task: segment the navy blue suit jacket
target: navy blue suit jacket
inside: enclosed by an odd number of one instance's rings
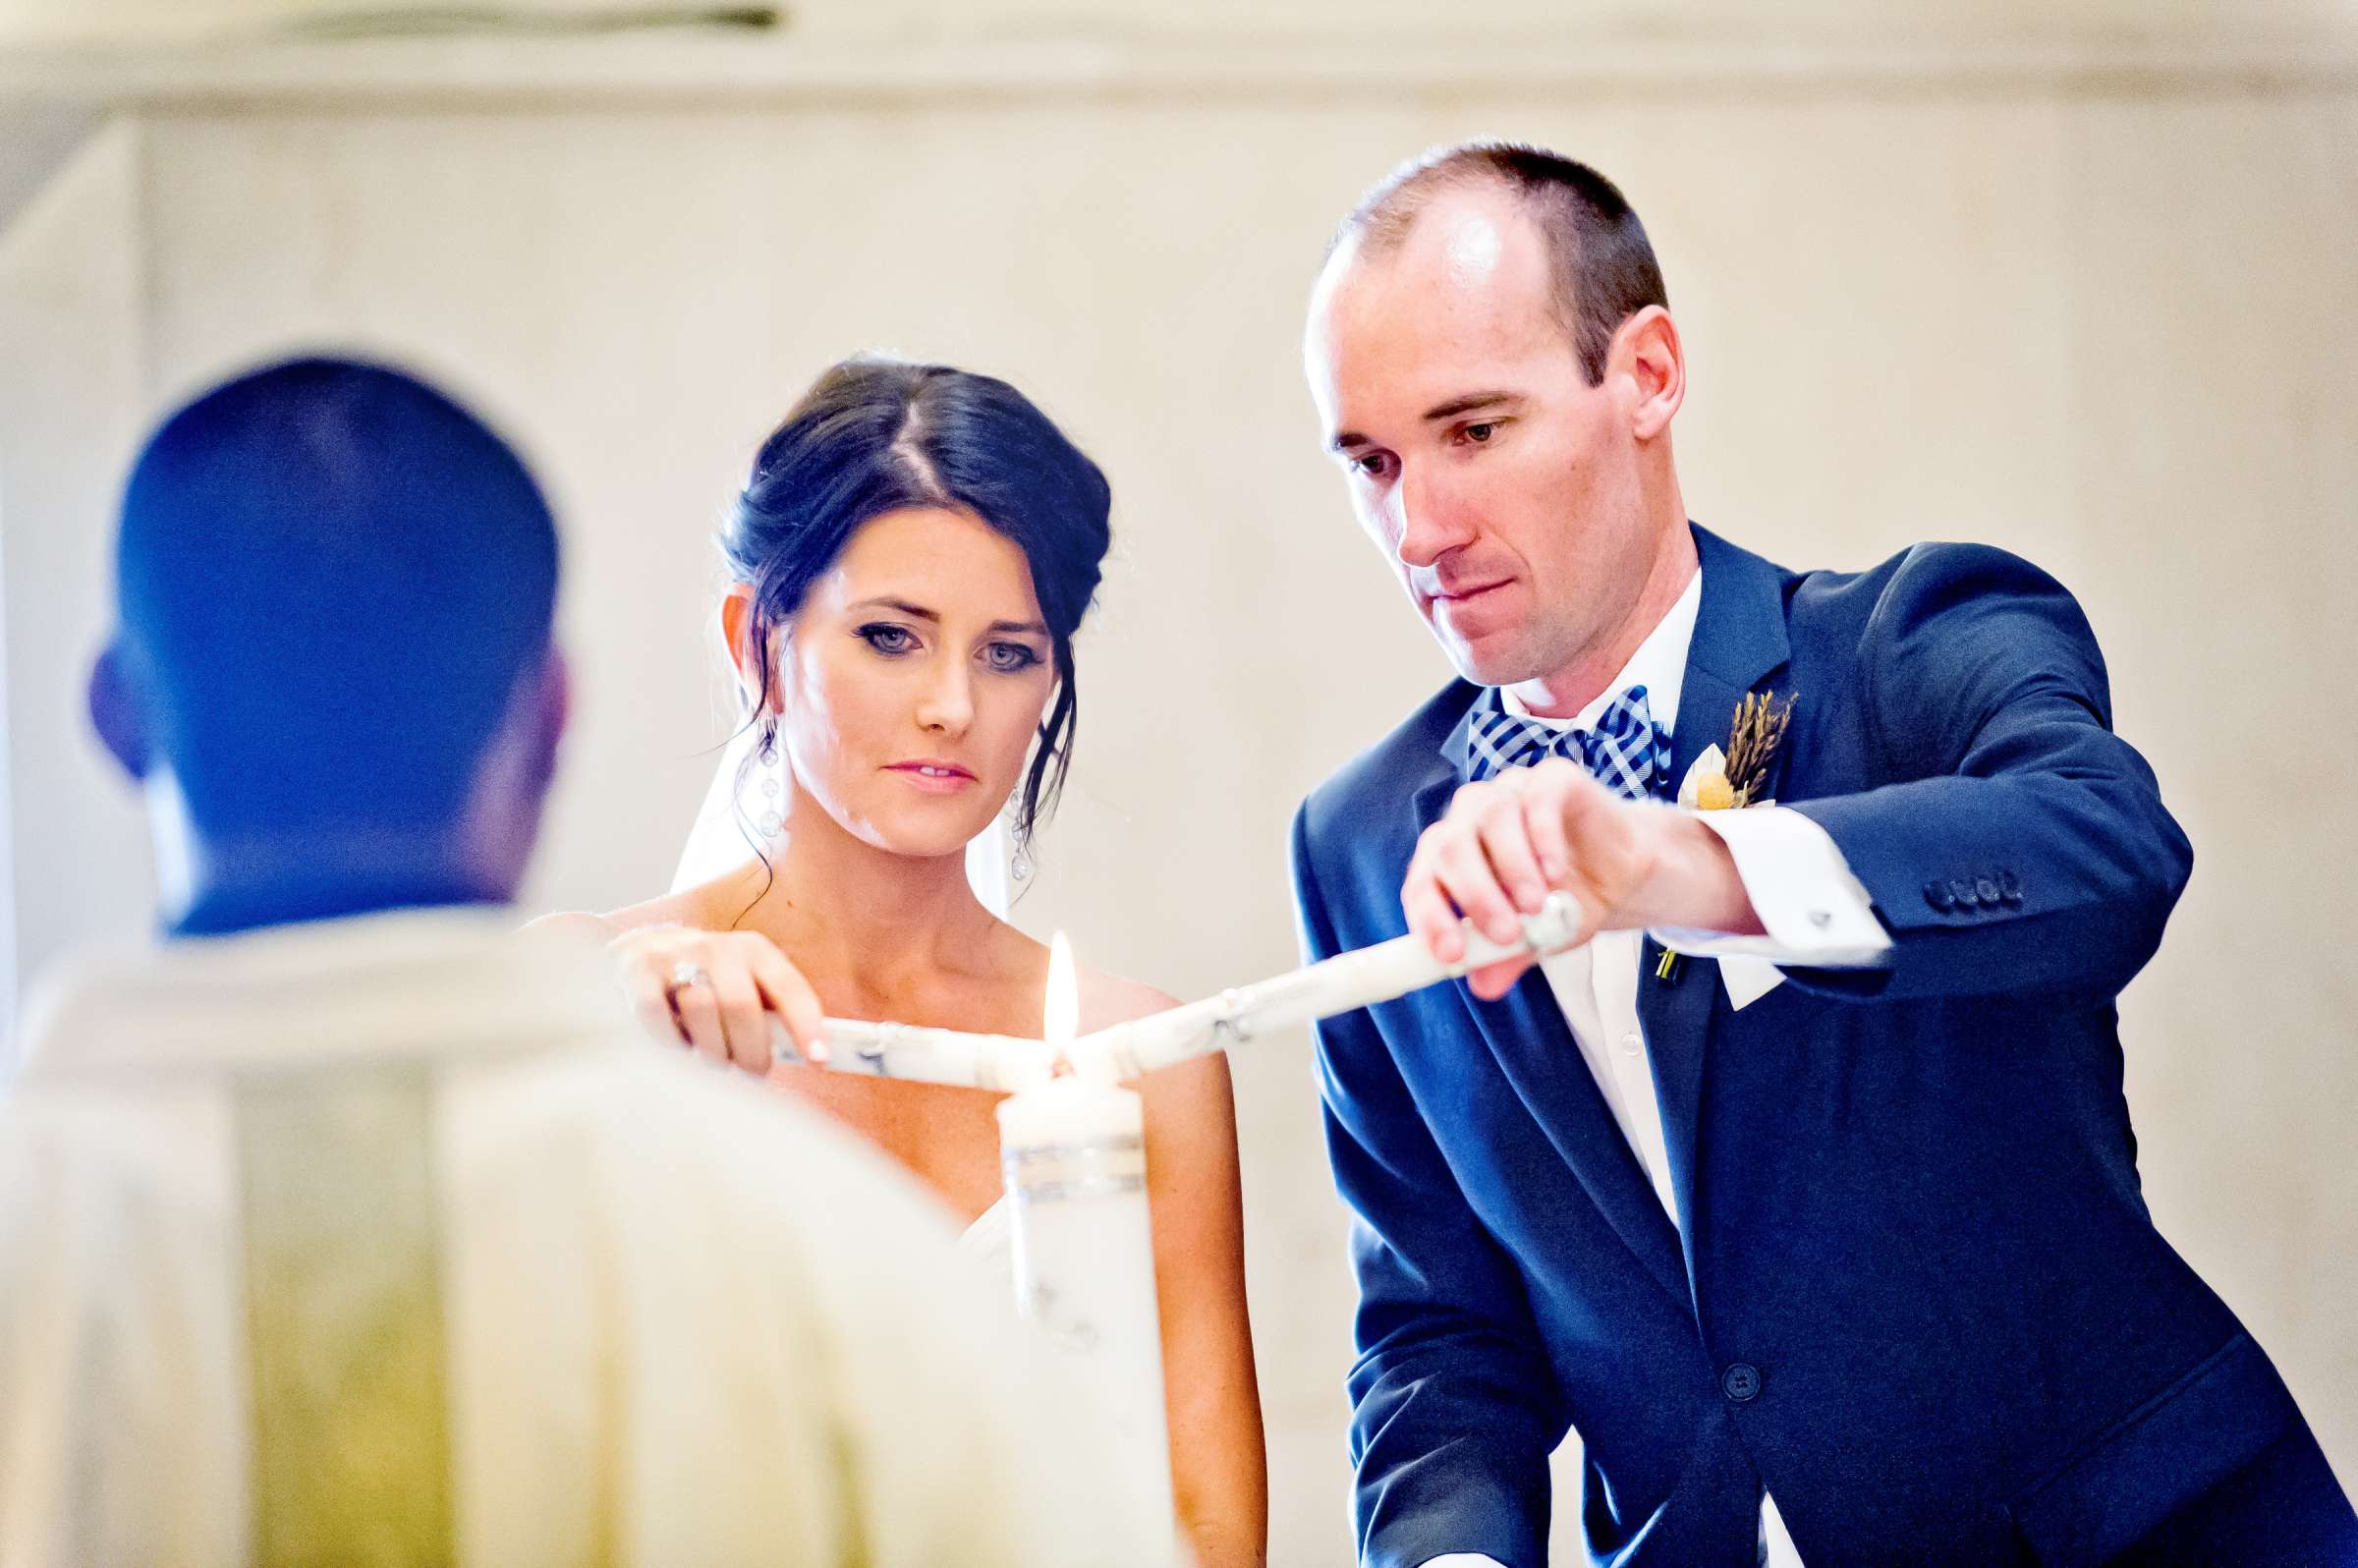
[[[2103,1561],[2298,1425],[2301,1417],[2262,1351],[2154,1228],[2139,1190],[2113,998],[2154,953],[2192,859],[2143,758],[2110,731],[2106,678],[2093,634],[2071,596],[2028,563],[1988,547],[1924,544],[1862,574],[1793,574],[1697,529],[1704,590],[1673,739],[1680,779],[1750,690],[1799,696],[1769,793],[1823,824],[1871,897],[1895,945],[1888,969],[1804,972],[1738,1013],[1707,959],[1659,981],[1647,942],[1640,999],[1681,1223],[1673,1228],[1605,1106],[1540,973],[1491,1004],[1455,982],[1329,1021],[1318,1033],[1331,1163],[1355,1224],[1359,1356],[1349,1379],[1362,1560],[1406,1568],[1443,1551],[1484,1551],[1514,1568],[1543,1565],[1550,1501],[1546,1458],[1574,1424],[1585,1445],[1583,1519],[1597,1558],[1665,1568],[1753,1563],[1761,1489],[1769,1489],[1809,1565]],[[1400,884],[1415,842],[1457,785],[1442,752],[1479,691],[1457,682],[1311,795],[1294,822],[1294,874],[1308,948],[1318,957],[1401,935]]]

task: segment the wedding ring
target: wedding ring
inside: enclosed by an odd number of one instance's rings
[[[674,966],[666,990],[668,995],[695,986],[708,986],[711,982],[709,974],[703,967],[688,960],[682,960]]]

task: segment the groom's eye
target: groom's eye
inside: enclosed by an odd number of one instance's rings
[[[1372,479],[1382,478],[1389,461],[1389,454],[1382,452],[1371,452],[1352,456],[1347,461],[1349,467],[1356,476]]]
[[[873,623],[859,628],[856,635],[865,641],[877,652],[888,655],[895,655],[913,651],[917,640],[907,629],[887,623]]]
[[[1468,441],[1475,444],[1487,444],[1499,427],[1499,421],[1480,421],[1463,426],[1460,433]]]

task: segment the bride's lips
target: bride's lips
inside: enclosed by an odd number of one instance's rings
[[[980,782],[971,771],[956,763],[936,759],[921,758],[890,764],[884,769],[902,776],[914,787],[927,793],[947,795],[957,794]]]

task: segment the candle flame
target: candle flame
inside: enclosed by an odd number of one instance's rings
[[[1078,1034],[1079,1006],[1077,976],[1069,941],[1059,929],[1052,938],[1043,1009],[1043,1039],[1061,1055]]]

